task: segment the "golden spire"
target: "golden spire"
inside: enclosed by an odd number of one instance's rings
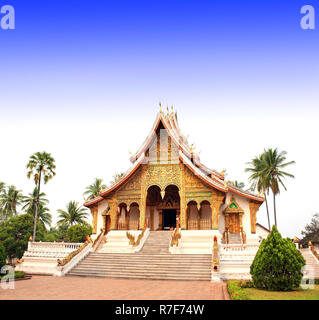
[[[193,153],[194,153],[195,147],[194,149],[194,144],[191,144],[190,148],[190,152]]]
[[[169,108],[167,104],[167,116],[169,116]]]
[[[171,105],[171,112],[174,113],[173,105]]]
[[[162,106],[160,101],[159,103],[160,109],[160,113],[162,113]]]
[[[226,169],[223,169],[221,173],[221,174],[224,178],[226,171]]]

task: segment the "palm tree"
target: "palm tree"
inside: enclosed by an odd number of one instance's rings
[[[17,190],[15,186],[11,185],[1,193],[0,198],[0,206],[2,210],[3,215],[5,216],[5,220],[6,220],[10,217],[18,215],[17,214],[17,208],[20,204],[21,206],[22,201],[24,198],[21,191]]]
[[[37,187],[35,187],[32,192],[33,193],[29,193],[28,196],[25,197],[23,201],[24,205],[22,208],[22,210],[24,210],[28,213],[34,215],[35,207],[35,205],[38,195]],[[46,196],[47,195],[43,192],[42,191],[39,195],[39,198],[38,205],[46,206],[49,202],[49,200],[45,198]]]
[[[59,225],[64,225],[71,226],[75,224],[84,224],[86,221],[83,219],[86,218],[88,213],[87,214],[86,208],[80,206],[78,202],[72,201],[70,201],[67,205],[67,209],[66,211],[59,209],[58,211],[60,220],[56,223]]]
[[[41,206],[43,205],[39,204],[38,209],[38,220],[42,222],[45,225],[43,226],[47,225],[49,227],[51,226],[52,220],[52,216],[49,211],[49,209],[45,206]]]
[[[30,156],[29,161],[26,167],[29,169],[27,176],[29,179],[32,175],[37,188],[37,196],[35,200],[34,228],[33,233],[33,242],[36,238],[36,227],[38,215],[38,207],[40,191],[41,179],[43,178],[45,185],[49,180],[53,178],[56,174],[54,170],[56,168],[54,159],[50,153],[42,152],[38,152]]]
[[[0,196],[5,189],[5,184],[4,182],[0,182]],[[3,220],[3,211],[1,207],[1,204],[0,206],[0,224]]]
[[[5,183],[4,182],[0,182],[0,193],[2,193],[4,191],[5,187]]]
[[[258,157],[255,157],[255,158],[251,160],[253,161],[246,163],[251,166],[245,169],[246,172],[250,172],[252,173],[249,178],[250,182],[252,183],[251,186],[251,190],[256,190],[256,188],[259,193],[263,193],[265,198],[266,209],[269,229],[270,231],[270,220],[268,204],[267,197],[267,192],[269,195],[269,188],[268,181],[265,176],[264,174],[265,166],[264,158],[264,154],[263,154]]]
[[[92,199],[98,196],[102,191],[104,189],[107,187],[104,183],[103,185],[103,180],[98,178],[96,178],[94,182],[86,188],[86,190],[83,195],[86,196],[88,196],[88,199]]]
[[[286,191],[287,189],[282,180],[287,177],[294,178],[294,176],[287,172],[281,170],[292,164],[295,164],[295,161],[285,162],[287,153],[286,151],[279,152],[277,148],[273,149],[269,149],[264,151],[264,156],[263,156],[265,167],[263,175],[264,175],[268,186],[272,191],[273,195],[274,213],[275,224],[277,227],[276,208],[276,197],[280,192],[280,184]]]
[[[49,209],[45,206],[49,203],[48,199],[45,198],[46,194],[43,192],[39,194],[38,209],[38,220],[42,221],[46,225],[50,226],[52,221],[52,217],[50,213],[49,214]],[[32,193],[29,193],[29,195],[25,197],[23,201],[24,205],[21,210],[25,210],[25,211],[33,216],[35,216],[35,205],[37,198],[38,194],[37,187],[35,187]]]

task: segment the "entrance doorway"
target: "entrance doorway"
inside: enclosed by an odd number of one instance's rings
[[[110,215],[106,215],[105,217],[104,215],[104,233],[105,235],[110,231],[111,227],[111,220]]]
[[[163,210],[163,230],[168,230],[171,228],[176,228],[176,216],[177,210],[175,209],[166,209],[168,210]]]

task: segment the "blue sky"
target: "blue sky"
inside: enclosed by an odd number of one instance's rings
[[[82,191],[97,175],[109,182],[114,172],[125,171],[129,166],[127,150],[136,151],[151,127],[161,99],[164,106],[173,104],[178,110],[181,128],[201,147],[205,165],[221,170],[225,166],[234,172],[231,179],[248,180],[243,171],[246,162],[267,147],[280,147],[297,161],[296,171],[307,168],[316,182],[317,178],[316,162],[318,154],[311,146],[317,134],[315,127],[318,119],[319,83],[319,29],[305,31],[300,28],[301,6],[308,4],[314,5],[319,19],[319,1],[294,0],[232,1],[202,1],[172,0],[168,1],[28,0],[0,0],[0,6],[7,4],[13,5],[16,12],[16,30],[0,30],[0,134],[5,137],[11,132],[11,141],[3,142],[10,157],[4,156],[0,161],[0,180],[17,185],[26,193],[33,187],[25,176],[25,164],[30,154],[40,150],[46,150],[55,156],[60,166],[56,180],[46,186],[53,213],[71,199],[82,201]],[[301,220],[302,202],[292,214],[296,217],[283,232],[297,234],[318,208],[310,205],[304,212],[305,218]],[[296,192],[287,193],[285,203],[291,203],[306,183],[316,190],[307,177],[297,178],[290,185]],[[235,145],[242,158],[234,157],[230,152],[229,145]],[[118,155],[118,159],[109,159],[110,152]],[[282,225],[288,218],[288,214],[282,218]],[[74,164],[73,157],[77,157],[78,167]],[[67,166],[71,161],[74,172]],[[40,131],[42,137],[34,139]],[[94,150],[94,159],[89,153]],[[306,158],[312,158],[310,165]]]
[[[317,98],[319,31],[303,31],[299,24],[301,16],[300,9],[306,0],[296,1],[187,1],[183,0],[157,1],[79,1],[1,0],[0,4],[11,3],[16,9],[16,31],[0,31],[1,48],[0,57],[2,62],[0,83],[1,101],[1,111],[43,114],[72,113],[76,110],[81,112],[94,111],[110,114],[120,109],[144,110],[145,106],[161,100],[190,107],[198,101],[202,112],[212,108],[209,102],[224,103],[228,99],[227,112],[236,110],[240,101],[240,112],[265,112],[265,106],[258,106],[260,100],[269,99],[268,109],[298,111],[302,106],[297,103],[309,98]],[[312,102],[305,103],[302,112],[313,112],[315,108]]]

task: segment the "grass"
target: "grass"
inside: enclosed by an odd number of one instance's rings
[[[269,291],[252,288],[246,288],[242,289],[246,294],[248,300],[319,300],[319,285],[315,285],[315,289],[297,289],[293,291],[283,292],[273,291]]]
[[[229,280],[227,284],[228,291],[232,300],[319,300],[319,286],[317,283],[314,289],[304,289],[300,288],[295,290],[286,292],[272,291],[263,290],[249,287],[245,287],[245,282],[238,281],[234,280]],[[251,282],[247,282],[248,286],[251,286]]]
[[[21,271],[15,271],[15,279],[22,278],[25,276],[25,272]],[[1,275],[0,278],[1,280],[4,275]]]

